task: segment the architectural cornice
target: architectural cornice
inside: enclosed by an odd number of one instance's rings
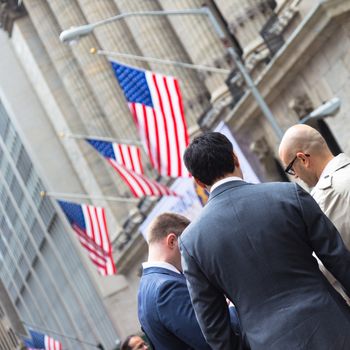
[[[122,251],[120,255],[118,254],[116,261],[116,265],[119,273],[123,274],[127,274],[130,269],[135,265],[135,261],[140,260],[140,257],[147,254],[148,248],[147,244],[144,238],[140,232],[135,232],[132,238],[125,247]]]
[[[278,95],[301,69],[311,56],[331,35],[337,26],[334,20],[350,11],[350,2],[346,0],[321,0],[314,8],[301,22],[297,28],[287,40],[284,45],[262,72],[256,81],[256,85],[268,104],[275,99]],[[255,118],[260,114],[260,110],[251,93],[247,93],[227,116],[224,120],[231,124],[234,130],[239,130],[247,123],[248,119]]]
[[[11,35],[13,26],[13,23],[19,18],[25,15],[26,11],[23,5],[20,1],[12,0],[1,0],[0,3],[0,27]]]

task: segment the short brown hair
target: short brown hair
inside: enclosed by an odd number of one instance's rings
[[[137,335],[131,334],[133,335],[130,335],[125,339],[121,345],[121,350],[132,350],[131,345],[130,347],[129,343],[131,339],[132,338],[136,336]]]
[[[175,233],[178,237],[190,223],[190,222],[186,217],[179,214],[173,213],[163,213],[156,217],[151,223],[148,230],[147,238],[149,243],[159,241],[164,238],[170,233]]]

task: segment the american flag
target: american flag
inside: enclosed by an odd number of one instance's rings
[[[189,174],[183,162],[182,157],[189,141],[181,94],[178,82],[176,78],[159,74],[154,72],[141,70],[131,67],[125,66],[111,60],[112,68],[128,102],[131,111],[140,134],[141,139],[148,153],[152,165],[158,172],[161,176],[180,177],[178,176],[188,177]]]
[[[135,172],[135,173],[144,174],[141,159],[141,155],[140,148],[132,145],[120,144],[119,143],[103,141],[91,139],[85,139],[89,143],[99,152],[106,158],[115,160],[117,163],[122,165],[126,168]]]
[[[27,349],[30,350],[61,350],[62,348],[62,344],[58,341],[52,338],[47,335],[31,330],[29,330],[30,336],[31,334],[31,339],[24,339],[24,343]]]
[[[81,244],[88,252],[91,260],[97,267],[101,275],[112,275],[117,272],[113,258],[111,245],[108,232],[104,208],[83,204],[78,204],[59,200],[58,202],[75,232],[76,233]]]
[[[103,141],[96,141],[92,142],[87,140],[100,154],[104,156],[107,160],[118,173],[129,188],[133,195],[137,198],[145,196],[163,196],[172,195],[176,196],[175,192],[171,190],[166,186],[150,179],[149,179],[141,173],[139,173],[130,168],[125,166],[124,162],[120,162],[116,156],[114,151],[111,146],[103,145],[103,143],[107,143],[109,142],[97,143]]]
[[[110,163],[113,167],[119,174],[128,186],[134,196],[138,198],[145,196],[177,196],[176,192],[173,191],[166,186],[155,181],[149,179],[144,176],[131,171],[122,166],[113,160],[109,159]]]

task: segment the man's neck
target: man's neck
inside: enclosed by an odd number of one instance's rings
[[[155,247],[154,251],[150,246],[149,248],[149,252],[148,259],[147,261],[151,263],[154,262],[162,262],[170,264],[177,268],[176,264],[171,257],[171,255],[164,252],[164,247],[163,249],[156,247]]]
[[[142,263],[143,268],[151,268],[155,267],[162,268],[173,271],[177,273],[181,273],[181,269],[180,269],[172,264],[166,262],[160,261],[149,261]]]

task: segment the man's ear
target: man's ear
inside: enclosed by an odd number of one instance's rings
[[[196,178],[194,177],[195,182],[199,185],[197,186],[199,186],[204,189],[207,189],[207,186],[202,182]]]
[[[301,152],[297,152],[296,155],[304,167],[309,167],[310,165],[310,157],[309,155],[305,155],[305,153]]]
[[[240,166],[239,160],[237,156],[236,156],[234,152],[231,154],[233,154],[233,158],[235,167],[239,168]]]
[[[177,243],[177,235],[174,233],[169,233],[166,238],[166,242],[168,247],[172,249],[175,247],[176,247]]]

